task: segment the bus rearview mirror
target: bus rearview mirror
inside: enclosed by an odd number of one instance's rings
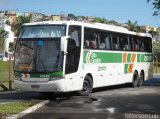
[[[65,53],[67,52],[67,46],[68,40],[66,40],[70,37],[68,36],[63,36],[65,37],[61,37],[61,51]]]

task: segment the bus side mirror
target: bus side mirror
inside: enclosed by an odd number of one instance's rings
[[[65,53],[66,55],[67,51],[67,46],[68,40],[66,39],[70,37],[68,36],[63,36],[65,37],[61,37],[61,51]]]

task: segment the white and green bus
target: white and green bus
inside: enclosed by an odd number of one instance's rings
[[[97,23],[87,23],[72,21],[59,21],[55,22],[51,21],[47,21],[45,22],[27,23],[22,26],[16,45],[14,65],[15,84],[17,88],[25,91],[48,92],[68,92],[75,91],[82,95],[89,95],[92,91],[93,88],[102,87],[127,83],[132,83],[134,87],[141,86],[144,80],[151,78],[153,74],[152,67],[152,38],[150,34],[144,33],[138,33],[130,31],[126,28],[115,26]]]

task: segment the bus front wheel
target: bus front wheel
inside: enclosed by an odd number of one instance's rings
[[[84,80],[83,85],[83,89],[80,91],[78,91],[78,94],[82,96],[87,96],[92,92],[93,86],[93,82],[91,77],[87,75]]]
[[[133,77],[132,81],[133,87],[138,87],[138,81],[139,83],[138,79],[139,80],[138,72],[135,71],[133,75]]]

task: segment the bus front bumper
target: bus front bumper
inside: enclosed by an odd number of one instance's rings
[[[36,82],[37,83],[33,82],[27,82],[16,80],[14,80],[16,88],[24,91],[28,91],[39,92],[67,92],[67,89],[65,83],[65,79],[61,79],[59,80],[51,81],[38,83]]]

